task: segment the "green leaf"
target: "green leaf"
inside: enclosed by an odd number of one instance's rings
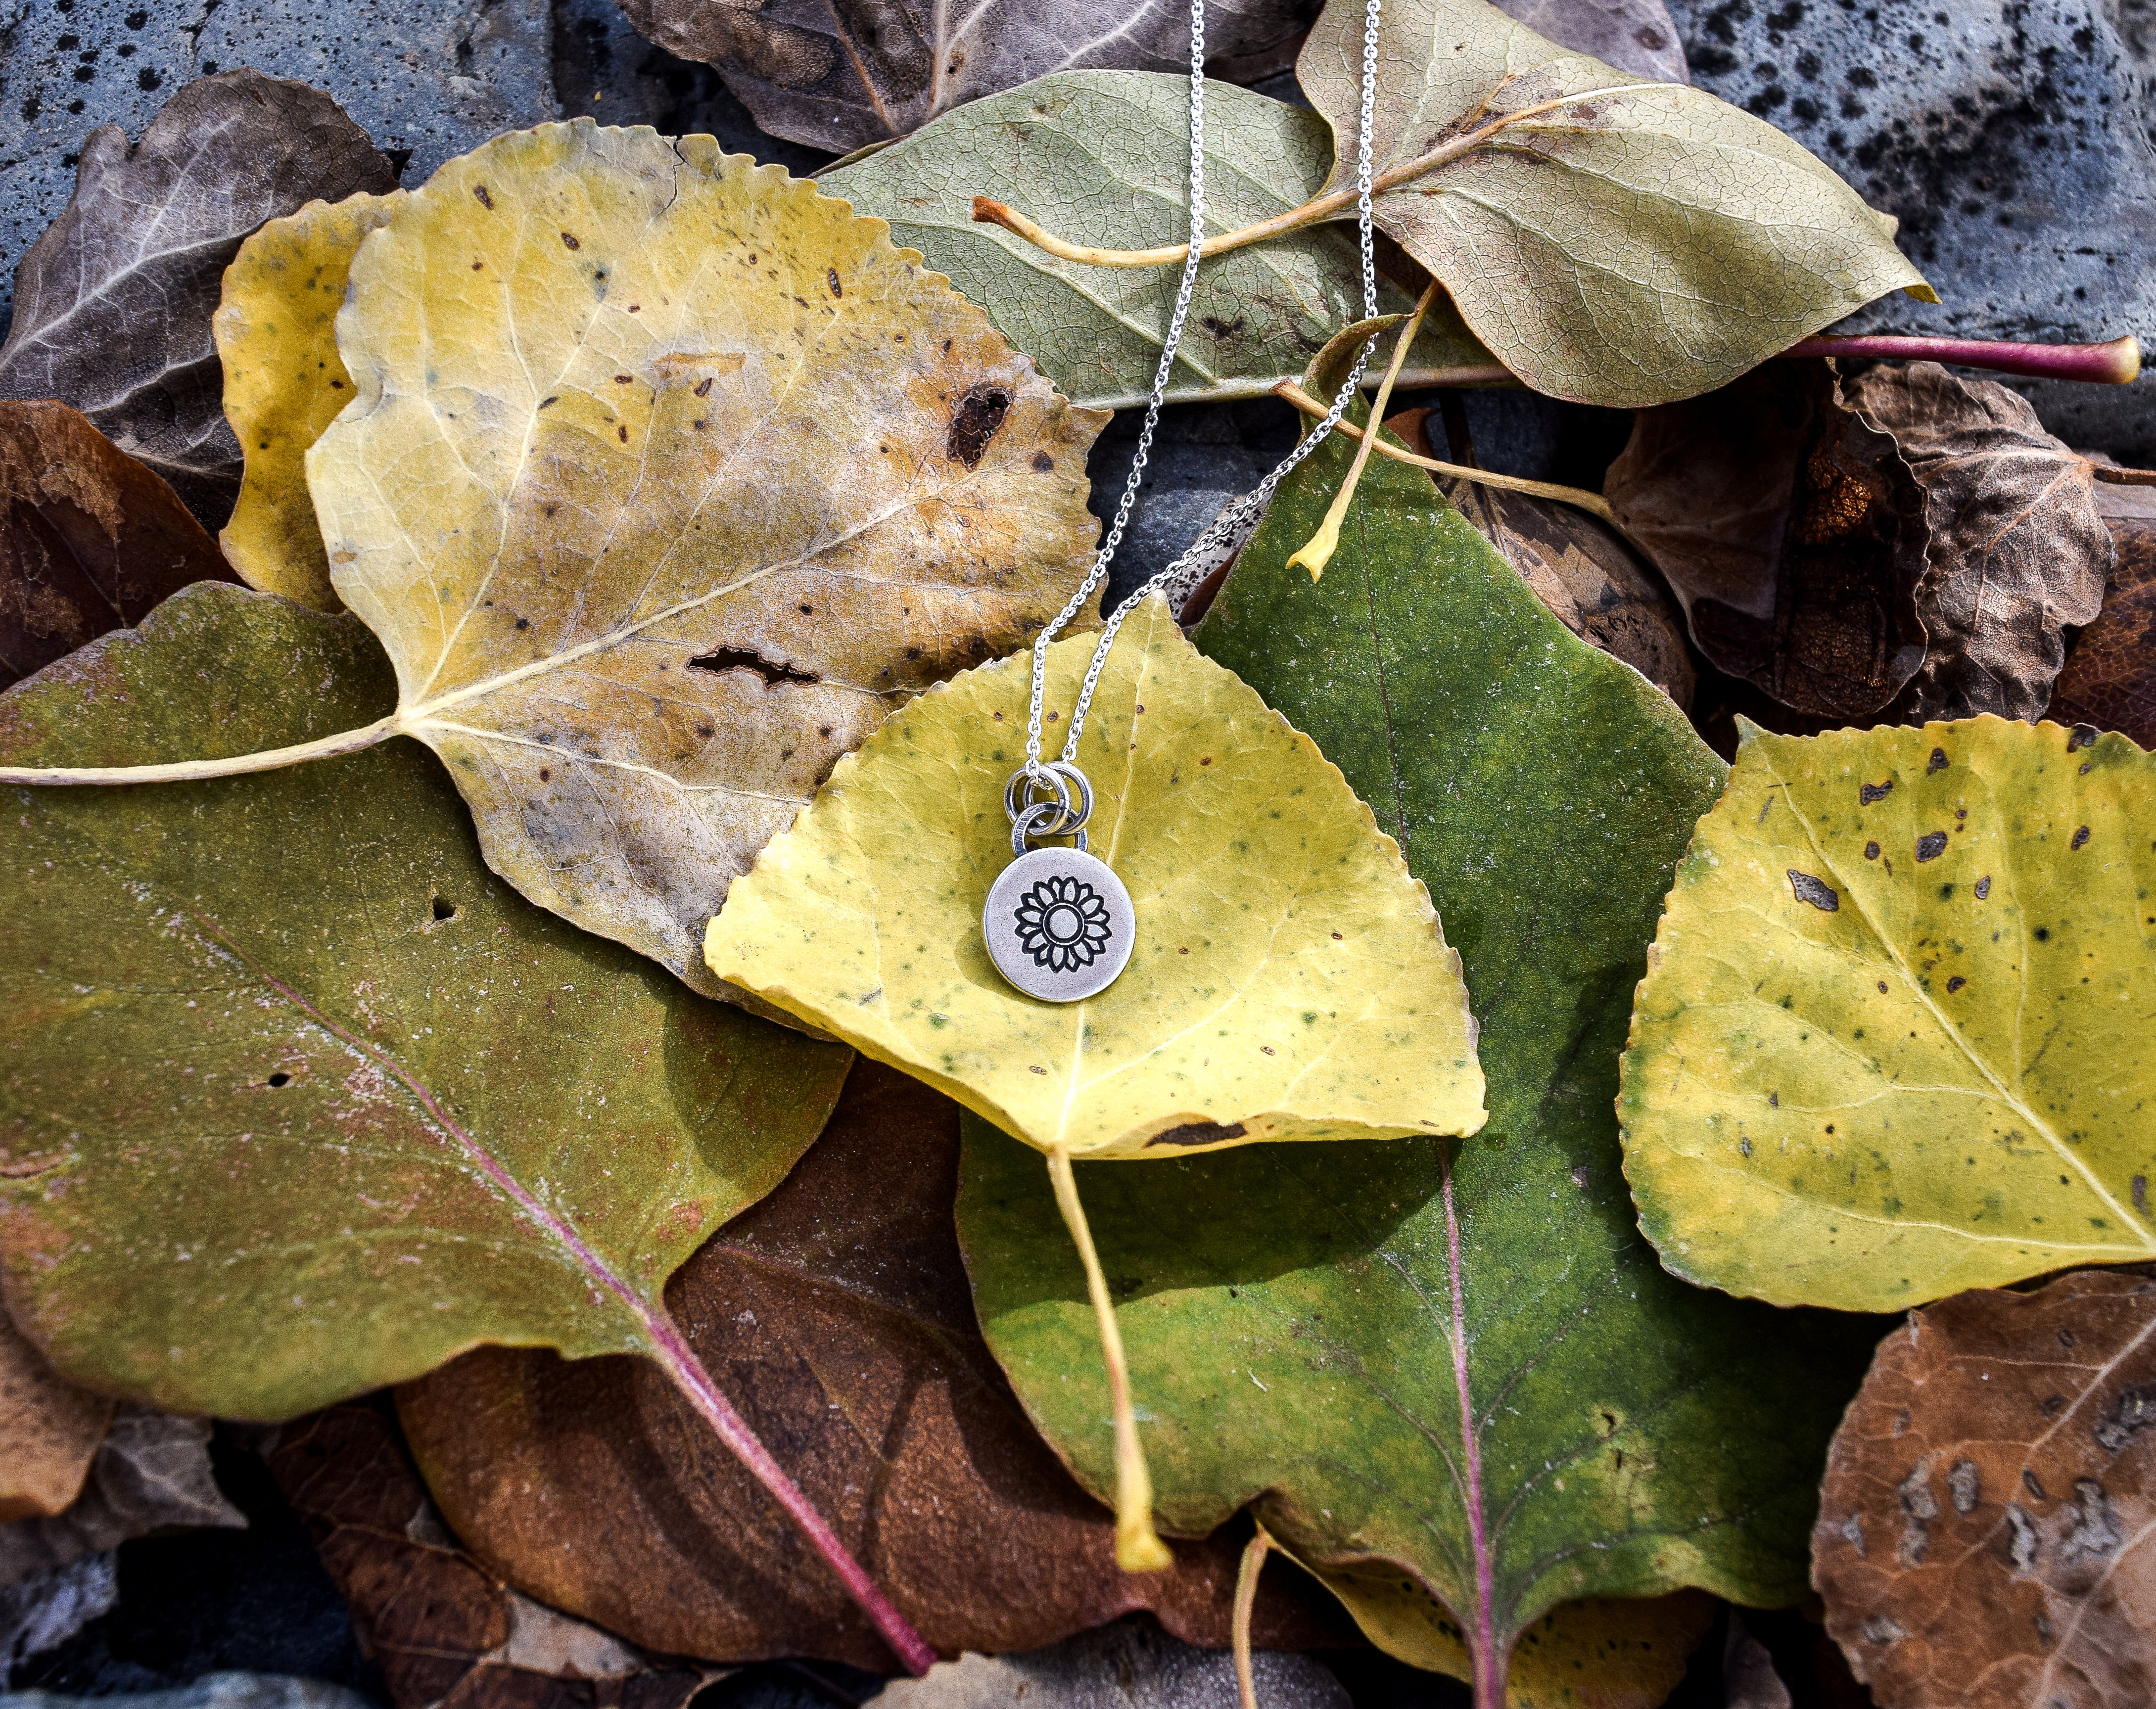
[[[959,108],[861,163],[825,175],[819,187],[891,223],[893,241],[917,249],[1076,402],[1109,408],[1142,403],[1149,393],[1179,274],[1175,268],[1116,269],[1067,263],[971,216],[976,194],[1004,201],[1074,242],[1119,249],[1183,242],[1188,239],[1188,79],[1144,71],[1060,73]],[[1209,261],[1201,270],[1167,396],[1173,401],[1254,396],[1298,376],[1335,330],[1363,313],[1353,226],[1313,227]],[[1206,207],[1209,230],[1229,231],[1288,211],[1318,192],[1332,162],[1325,123],[1314,114],[1231,85],[1209,83],[1206,94]],[[1410,356],[1411,368],[1491,364],[1448,306],[1433,316]],[[1412,300],[1389,283],[1380,285],[1381,310],[1403,312]]]
[[[1543,1611],[1579,1597],[1650,1597],[1691,1584],[1752,1604],[1800,1597],[1818,1469],[1841,1403],[1860,1378],[1871,1335],[1692,1291],[1663,1272],[1634,1225],[1611,1109],[1627,1002],[1667,877],[1722,772],[1672,705],[1633,670],[1573,638],[1418,470],[1373,459],[1322,583],[1286,567],[1323,512],[1353,449],[1337,438],[1287,481],[1197,637],[1333,757],[1429,887],[1461,953],[1478,1018],[1491,1118],[1471,1142],[1260,1147],[1229,1157],[1080,1169],[1081,1188],[1119,1309],[1164,1524],[1201,1534],[1246,1501],[1296,1557],[1317,1567],[1391,1560],[1445,1600],[1488,1668]],[[1092,1489],[1107,1487],[1102,1385],[1086,1362],[1092,1322],[1034,1162],[978,1121],[968,1127],[959,1226],[986,1333],[1035,1420]]]
[[[66,1377],[176,1409],[275,1419],[423,1372],[479,1342],[551,1346],[570,1356],[666,1350],[664,1281],[716,1226],[775,1184],[814,1136],[835,1099],[850,1055],[694,995],[658,967],[530,906],[484,866],[457,794],[434,758],[403,742],[268,776],[125,789],[16,788],[0,854],[0,1006],[10,1018],[0,1088],[0,1254],[9,1306]],[[228,586],[205,583],[0,696],[0,755],[14,762],[129,763],[292,743],[376,717],[394,698],[389,665],[359,624]]]
[[[1645,1229],[1676,1273],[1735,1293],[1860,1311],[1888,1310],[2075,1265],[2156,1258],[2147,1183],[2156,1173],[2156,759],[2123,736],[1985,717],[1960,722],[1780,738],[1746,726],[1736,768],[1677,874],[1636,1000],[1620,1101],[1626,1162]]]
[[[1378,195],[1376,221],[1447,286],[1469,329],[1535,390],[1594,403],[1634,408],[1707,392],[1876,298],[1898,288],[1936,300],[1874,212],[1829,168],[1770,125],[1687,85],[1652,84],[1548,42],[1482,0],[1387,0],[1381,22],[1373,166],[1379,178],[1512,113],[1523,114],[1491,138]],[[1363,39],[1363,8],[1335,3],[1319,18],[1297,64],[1300,84],[1332,127],[1337,146],[1327,192],[1353,192]]]

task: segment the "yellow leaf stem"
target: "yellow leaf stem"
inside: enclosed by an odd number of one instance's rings
[[[1363,434],[1348,473],[1315,535],[1288,560],[1289,567],[1307,568],[1312,582],[1318,581],[1338,543],[1340,530],[1376,439],[1375,434]],[[1389,365],[1373,402],[1369,418],[1373,423],[1382,422],[1395,382],[1408,350],[1440,285],[1433,278],[1399,335]]]
[[[1232,1613],[1231,1640],[1239,1692],[1240,1709],[1257,1709],[1252,1660],[1251,1624],[1259,1576],[1273,1542],[1261,1525],[1245,1549],[1240,1563]]]
[[[1070,1152],[1060,1145],[1049,1152],[1048,1166],[1058,1204],[1084,1266],[1111,1384],[1116,1449],[1116,1560],[1123,1572],[1158,1572],[1172,1565],[1173,1557],[1156,1533],[1152,1521],[1152,1492],[1131,1395],[1127,1364],[1107,1285],[1076,1189]]]

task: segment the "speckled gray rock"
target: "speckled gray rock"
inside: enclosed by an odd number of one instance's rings
[[[970,1652],[954,1662],[938,1662],[924,1678],[896,1681],[870,1701],[877,1709],[1235,1709],[1239,1699],[1232,1657],[1227,1652],[1196,1650],[1140,1621],[1123,1621],[1088,1631],[1040,1650],[991,1658]],[[1349,1695],[1322,1663],[1308,1655],[1260,1651],[1252,1656],[1253,1681],[1258,1702],[1305,1709],[1350,1709]]]
[[[1902,243],[1944,300],[1934,307],[1896,295],[1837,328],[2082,342],[2132,332],[2156,347],[2156,162],[2143,109],[2144,66],[2121,43],[2118,23],[2146,29],[2149,8],[2129,0],[2130,20],[2112,0],[1674,0],[1696,82],[1780,126],[1844,174],[1868,200],[1902,219]],[[2125,388],[2020,382],[2054,433],[2136,462],[2156,454],[2156,377]]]
[[[180,86],[196,78],[246,65],[328,91],[403,170],[406,186],[418,183],[440,163],[501,131],[557,117],[551,74],[553,30],[550,0],[17,0],[0,31],[0,320],[6,316],[7,280],[23,254],[68,202],[82,139],[98,124],[116,124],[135,138]]]

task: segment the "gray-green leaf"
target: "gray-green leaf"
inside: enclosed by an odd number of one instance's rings
[[[1497,131],[1491,141],[1378,196],[1377,222],[1445,285],[1471,329],[1521,378],[1545,393],[1613,407],[1639,408],[1706,392],[1896,288],[1936,301],[1871,208],[1829,168],[1770,125],[1690,86],[1651,83],[1554,45],[1481,0],[1387,0],[1381,25],[1373,156],[1380,176],[1505,115],[1584,95]],[[1363,8],[1336,0],[1312,33],[1296,68],[1303,90],[1332,123],[1338,148],[1327,190],[1353,187],[1363,42]]]
[[[1117,269],[1067,263],[970,215],[976,194],[1004,202],[1070,241],[1117,249],[1176,244],[1188,239],[1188,78],[1145,72],[1060,73],[956,110],[899,143],[819,180],[819,188],[891,223],[893,241],[920,249],[1075,402],[1114,408],[1142,403],[1152,385],[1178,280],[1177,268]],[[1306,228],[1207,261],[1202,269],[1168,394],[1172,402],[1254,396],[1299,375],[1333,332],[1363,313],[1353,226]],[[1229,232],[1288,211],[1319,192],[1332,163],[1326,125],[1317,115],[1236,87],[1209,84],[1206,108],[1208,229]],[[1410,357],[1419,370],[1494,362],[1448,308],[1432,315]],[[1381,309],[1402,312],[1411,300],[1389,283],[1381,287]]]

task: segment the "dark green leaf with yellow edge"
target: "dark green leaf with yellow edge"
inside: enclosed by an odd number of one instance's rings
[[[2123,736],[1985,716],[1965,721],[1782,738],[1747,726],[1735,769],[1677,875],[1636,1001],[1620,1103],[1628,1172],[1646,1232],[1676,1273],[1733,1293],[1858,1311],[1888,1310],[2071,1266],[2156,1258],[2156,1219],[2147,1192],[2156,1159],[2156,759]]]
[[[153,788],[11,790],[0,865],[0,1250],[8,1306],[69,1378],[174,1409],[273,1419],[421,1373],[479,1342],[552,1346],[571,1356],[653,1351],[670,1331],[660,1302],[665,1280],[720,1223],[774,1186],[815,1135],[836,1096],[850,1055],[693,994],[660,967],[529,905],[482,865],[469,819],[437,760],[404,742],[265,775]],[[363,724],[394,704],[389,664],[358,622],[224,585],[201,584],[0,696],[0,755],[11,763],[125,765],[272,747]]]
[[[1670,1278],[1635,1229],[1611,1106],[1629,999],[1671,871],[1724,772],[1672,705],[1634,670],[1573,638],[1417,470],[1373,459],[1322,583],[1285,566],[1322,516],[1354,448],[1336,439],[1286,483],[1196,639],[1320,744],[1402,847],[1460,949],[1481,1032],[1491,1121],[1471,1141],[1254,1148],[1235,1156],[1078,1169],[1080,1186],[1116,1299],[1164,1527],[1202,1534],[1245,1501],[1295,1557],[1322,1571],[1392,1561],[1438,1594],[1491,1668],[1549,1610],[1582,1597],[1657,1597],[1686,1585],[1767,1605],[1802,1596],[1818,1471],[1842,1404],[1860,1380],[1876,1329],[1732,1301]],[[985,1332],[1038,1424],[1096,1492],[1111,1481],[1091,1313],[1034,1158],[980,1121],[969,1121],[958,1220]]]

